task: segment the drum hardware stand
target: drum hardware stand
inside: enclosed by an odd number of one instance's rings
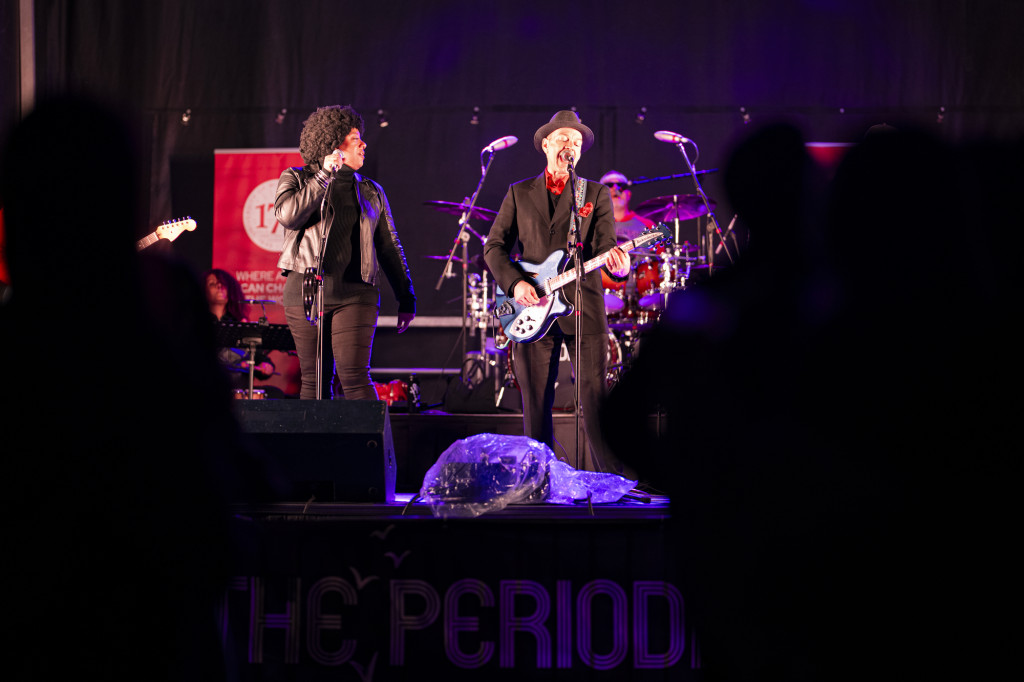
[[[248,399],[252,401],[254,393],[255,350],[258,346],[262,346],[264,334],[268,327],[268,320],[265,309],[265,303],[274,303],[274,301],[256,300],[249,300],[248,303],[260,303],[262,313],[258,321],[257,326],[258,335],[252,335],[246,336],[241,339],[242,343],[247,345],[248,350],[247,354],[248,366]]]
[[[254,379],[255,357],[255,351],[256,347],[261,345],[262,341],[262,336],[251,336],[249,337],[243,337],[242,342],[247,345],[248,350],[246,357],[248,361],[248,382],[247,393],[248,399],[252,400],[254,393]]]
[[[467,274],[468,307],[464,316],[465,324],[472,324],[474,329],[479,331],[479,350],[467,351],[466,335],[464,333],[463,356],[463,380],[471,390],[477,385],[473,378],[480,367],[480,379],[485,380],[491,376],[494,363],[488,359],[488,350],[487,345],[490,315],[490,309],[493,304],[493,297],[489,295],[490,285],[488,271],[484,267],[482,274],[472,273]]]
[[[669,255],[661,257],[661,266],[662,282],[659,287],[660,308],[663,310],[667,309],[669,295],[675,291],[685,289],[690,275],[690,270],[694,259],[681,254],[682,250],[678,244],[674,244],[671,249]],[[677,276],[678,269],[673,270],[673,261],[685,263],[685,270],[681,276]]]
[[[502,354],[506,355],[504,366],[504,371],[498,371],[496,361],[491,361],[495,366],[495,407],[500,409],[505,390],[509,387],[516,386],[516,380],[511,365],[512,344],[510,343],[505,346],[505,350],[501,351],[496,351],[496,356],[500,358]]]
[[[452,260],[461,243],[462,249],[462,298],[463,302],[462,317],[462,346],[463,370],[465,368],[468,351],[468,337],[471,332],[468,307],[469,275],[468,243],[470,239],[470,232],[480,239],[482,246],[486,239],[470,227],[468,223],[492,162],[494,150],[487,147],[481,153],[490,152],[486,162],[481,165],[481,176],[477,186],[472,195],[463,199],[463,211],[459,219],[458,226],[459,230],[454,240],[441,274],[434,288],[439,291],[445,279],[449,276]],[[481,342],[482,350],[486,351],[486,327],[483,327]],[[461,380],[466,381],[465,371]],[[486,310],[486,300],[483,306]]]
[[[295,347],[289,326],[282,324],[269,324],[265,312],[258,322],[217,322],[215,330],[215,339],[218,347],[237,349],[241,351],[242,346],[248,347],[245,356],[249,363],[248,396],[252,400],[254,393],[254,380],[255,354],[257,348],[264,348],[269,350],[294,351]],[[262,301],[249,300],[250,303],[277,303],[271,300]]]

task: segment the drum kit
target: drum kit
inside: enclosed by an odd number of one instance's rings
[[[711,231],[698,224],[683,225],[686,221],[707,219],[708,209],[702,197],[696,193],[654,197],[638,205],[634,213],[651,221],[674,225],[676,238],[673,243],[651,249],[638,249],[631,252],[631,269],[626,281],[616,282],[602,269],[601,274],[609,332],[608,365],[608,382],[611,387],[628,368],[637,354],[643,334],[657,323],[671,293],[684,289],[700,277],[711,275],[715,267],[713,251],[709,247]],[[480,255],[470,257],[464,243],[462,256],[424,256],[430,259],[451,261],[462,265],[464,272],[464,346],[479,334],[479,350],[464,352],[465,357],[483,360],[475,368],[471,383],[492,376],[494,368],[506,387],[515,385],[512,353],[504,353],[508,340],[493,314],[495,285]],[[498,213],[493,210],[446,201],[426,201],[425,205],[453,215],[463,215],[490,222]],[[479,272],[468,272],[470,267],[479,268]],[[708,205],[714,207],[716,202],[709,200]]]
[[[698,277],[713,272],[712,255],[705,245],[709,240],[703,239],[704,231],[698,221],[709,214],[702,198],[695,194],[659,196],[643,202],[635,210],[636,215],[655,222],[674,224],[676,238],[673,243],[652,249],[634,250],[631,254],[631,271],[626,281],[616,282],[603,272],[604,299],[610,330],[619,335],[628,359],[635,355],[641,334],[657,323],[671,293],[684,289]],[[698,219],[697,223],[686,227],[681,223]],[[716,202],[709,200],[708,204],[713,208]]]

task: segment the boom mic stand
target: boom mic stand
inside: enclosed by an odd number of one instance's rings
[[[710,223],[717,234],[731,263],[734,264],[734,258],[729,250],[708,198],[701,185],[694,163],[690,159],[685,148],[686,141],[692,143],[699,159],[699,149],[695,142],[675,133],[668,131],[657,131],[654,136],[660,140],[675,143],[682,154],[685,162],[692,175],[697,193],[701,198],[705,206]],[[707,247],[709,274],[713,271],[715,251],[712,247],[710,238]]]
[[[468,223],[492,162],[495,150],[492,145],[485,147],[481,154],[488,153],[488,158],[481,166],[481,177],[475,190],[471,196],[466,198],[463,203],[463,211],[459,219],[457,232],[441,274],[435,286],[435,290],[439,290],[450,271],[451,263],[457,249],[462,246],[462,363],[464,367],[467,352],[470,323],[468,313],[468,303],[467,299],[469,283],[468,278],[468,244],[471,232],[480,239],[482,244],[486,241],[484,237],[471,228]]]

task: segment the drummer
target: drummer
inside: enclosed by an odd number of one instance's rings
[[[621,244],[639,235],[646,229],[654,225],[652,221],[633,212],[629,205],[631,194],[628,178],[616,170],[610,170],[601,177],[600,182],[609,187],[611,195],[617,242]],[[610,317],[630,316],[631,302],[636,298],[637,291],[634,272],[631,272],[627,282],[619,283],[613,281],[602,270],[602,282],[606,292],[605,299],[607,311]]]
[[[631,197],[631,191],[628,179],[621,173],[615,170],[609,170],[599,181],[610,188],[616,229],[617,241],[621,243],[637,237],[646,229],[654,225],[653,221],[638,215],[630,209],[629,204]]]

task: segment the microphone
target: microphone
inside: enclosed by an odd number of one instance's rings
[[[518,142],[518,137],[509,135],[493,141],[483,149],[481,153],[487,152],[491,152],[504,149],[510,147]]]
[[[575,158],[574,160],[573,152],[567,149],[563,149],[558,155],[558,158],[567,163],[571,165],[574,164]]]
[[[659,140],[664,142],[676,144],[677,143],[692,143],[692,140],[674,132],[663,130],[654,133],[654,137]]]
[[[734,214],[724,234],[725,235],[732,235],[735,244],[735,237],[732,232],[733,228],[738,216],[737,214]],[[726,249],[724,239],[720,239],[719,243],[714,252],[716,255],[722,251],[723,247]]]

